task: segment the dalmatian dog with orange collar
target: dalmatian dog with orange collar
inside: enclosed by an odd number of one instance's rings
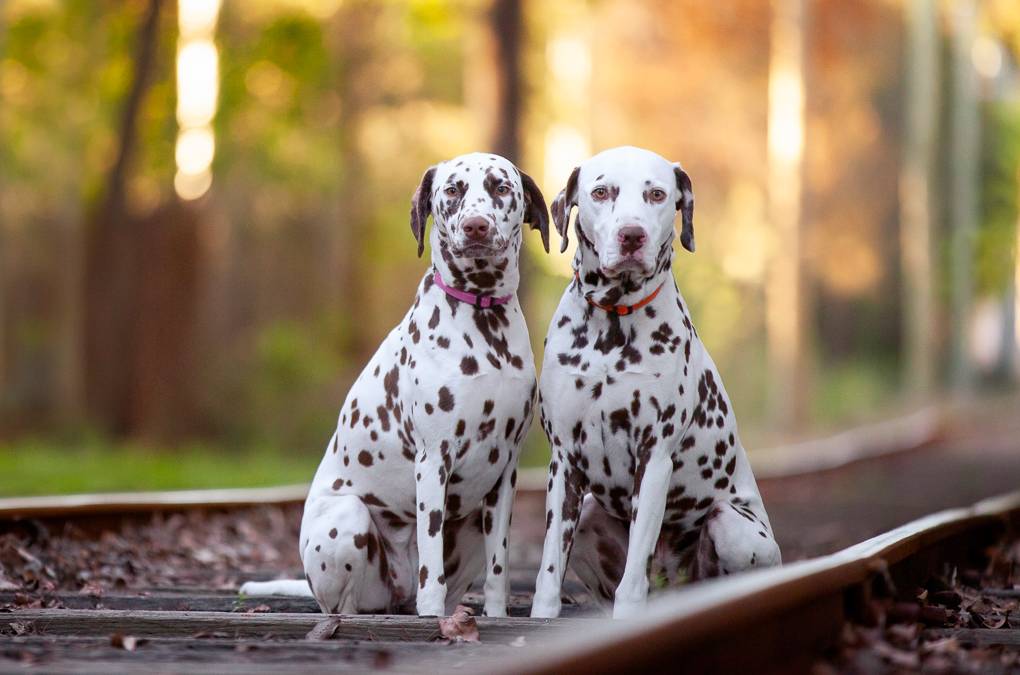
[[[711,357],[700,340],[672,274],[675,213],[682,214],[681,245],[694,252],[692,183],[682,168],[649,151],[629,146],[604,151],[575,168],[552,206],[553,219],[566,249],[570,214],[577,207],[575,274],[555,313],[547,337],[540,387],[541,419],[551,446],[543,561],[537,578],[532,617],[555,617],[559,614],[561,585],[567,562],[597,600],[612,605],[614,618],[639,613],[647,597],[650,573],[674,581],[686,574],[695,579],[780,564],[780,553],[739,436],[732,407]]]
[[[349,392],[305,503],[299,543],[306,581],[247,582],[240,591],[249,595],[312,595],[324,613],[393,613],[415,609],[419,615],[448,615],[485,566],[484,609],[488,616],[505,616],[508,591],[508,533],[520,445],[532,421],[537,385],[529,336],[517,295],[523,223],[539,230],[548,252],[548,215],[544,198],[532,179],[503,157],[477,153],[455,158],[427,169],[412,200],[411,227],[422,255],[428,216],[435,220],[430,236],[432,264],[420,283],[411,309],[383,342]]]

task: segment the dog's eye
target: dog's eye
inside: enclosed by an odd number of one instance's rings
[[[504,195],[508,194],[510,191],[510,187],[505,184],[500,184],[496,189],[497,194]]]
[[[459,193],[458,189],[454,186],[450,185],[452,186],[448,186],[444,189],[444,193],[448,196],[453,197],[458,195]]]
[[[595,200],[600,201],[606,199],[608,195],[608,190],[604,187],[600,186],[592,190],[591,195]]]
[[[664,190],[656,188],[656,189],[651,190],[650,195],[651,199],[656,202],[662,202],[666,197],[666,193]]]

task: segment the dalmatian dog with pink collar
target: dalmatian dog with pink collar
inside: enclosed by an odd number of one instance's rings
[[[736,427],[734,412],[715,365],[698,336],[672,273],[674,220],[681,213],[681,245],[694,252],[692,181],[681,167],[652,152],[630,146],[606,150],[575,168],[552,206],[553,220],[566,248],[571,211],[577,207],[575,273],[553,317],[547,338],[540,388],[541,419],[551,445],[543,561],[537,578],[532,617],[554,617],[559,614],[561,585],[567,562],[597,600],[612,605],[614,617],[629,617],[644,608],[651,574],[671,582],[685,576],[696,579],[780,564],[780,553]]]
[[[428,168],[412,200],[410,223],[421,256],[430,214],[435,222],[429,236],[433,262],[419,285],[411,310],[383,342],[350,390],[306,500],[299,543],[305,581],[246,582],[240,591],[248,595],[312,595],[325,613],[393,613],[415,609],[419,615],[450,615],[471,582],[485,569],[484,610],[488,616],[505,616],[508,592],[508,533],[520,445],[532,421],[537,385],[528,330],[516,295],[523,223],[539,230],[548,252],[548,215],[544,198],[532,179],[503,157],[474,152]]]

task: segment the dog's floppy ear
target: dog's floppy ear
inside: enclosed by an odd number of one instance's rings
[[[433,180],[438,167],[432,165],[424,174],[411,200],[410,221],[410,226],[418,245],[418,258],[423,255],[427,219],[432,212],[431,198]]]
[[[530,224],[532,230],[539,230],[545,252],[549,253],[549,220],[548,209],[543,195],[534,180],[527,174],[520,172],[524,194],[525,207],[524,222]]]
[[[577,186],[580,167],[575,167],[571,173],[566,186],[556,197],[551,207],[552,217],[556,228],[561,237],[561,253],[566,251],[569,239],[569,223],[572,209],[577,206]]]
[[[688,174],[684,171],[679,163],[674,163],[674,172],[678,191],[680,196],[676,204],[676,209],[681,212],[682,224],[680,240],[684,248],[693,253],[695,249],[695,243],[693,221],[694,199],[692,184]]]

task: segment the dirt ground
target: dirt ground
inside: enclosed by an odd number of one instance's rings
[[[1020,673],[1020,589],[1020,542],[1007,536],[999,545],[990,548],[972,564],[948,567],[916,588],[875,588],[870,599],[843,628],[839,641],[813,668],[813,675],[860,674],[913,672],[936,673]]]

